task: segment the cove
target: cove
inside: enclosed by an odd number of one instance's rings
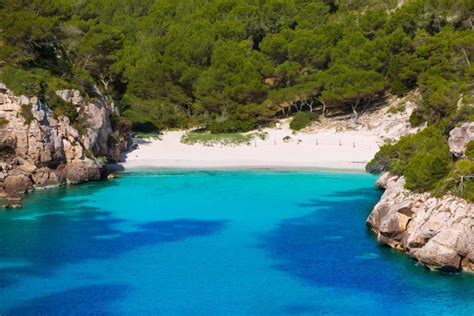
[[[172,315],[230,315],[329,314],[474,315],[474,276],[464,274],[447,275],[426,270],[404,255],[378,244],[365,226],[365,220],[382,193],[374,187],[375,177],[366,174],[350,173],[287,171],[193,171],[149,170],[124,173],[116,180],[35,192],[27,196],[23,210],[0,213],[0,315],[62,315],[66,314],[97,315],[159,314]]]

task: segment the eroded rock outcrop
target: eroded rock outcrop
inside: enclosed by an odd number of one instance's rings
[[[79,183],[87,181],[100,179],[103,174],[103,166],[105,159],[95,159],[102,156],[110,161],[118,161],[117,150],[125,150],[129,143],[129,137],[118,131],[113,131],[110,119],[110,110],[103,101],[86,102],[77,90],[60,90],[57,94],[66,101],[72,103],[77,109],[83,130],[81,134],[65,116],[55,117],[48,106],[35,97],[16,96],[2,84],[0,84],[0,194],[8,197],[7,201],[15,201],[8,206],[19,206],[18,201],[22,194],[32,189],[58,185],[66,183]]]
[[[474,140],[474,122],[466,122],[460,126],[452,129],[449,135],[448,143],[451,153],[457,158],[462,158],[466,150],[466,147],[469,142]]]
[[[432,197],[429,193],[415,193],[404,189],[405,178],[385,173],[377,182],[378,186],[385,189],[384,194],[367,219],[367,224],[377,235],[377,240],[392,247],[406,252],[427,267],[444,271],[469,271],[474,272],[474,204],[450,195],[439,198]]]

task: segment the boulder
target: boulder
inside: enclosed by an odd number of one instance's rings
[[[99,180],[101,177],[101,171],[99,167],[95,161],[85,158],[87,159],[72,162],[67,165],[65,169],[65,175],[67,183],[74,184],[82,183],[87,181],[94,180]]]
[[[84,100],[79,90],[76,90],[66,89],[64,90],[60,90],[56,91],[56,95],[57,95],[62,99],[67,102],[71,103],[77,107],[80,108],[83,104]]]
[[[47,187],[58,186],[64,182],[64,173],[62,169],[58,169],[52,170],[48,168],[41,168],[36,170],[32,176],[34,184],[34,188],[43,188]]]
[[[448,272],[457,272],[461,270],[461,258],[454,249],[447,247],[436,242],[431,239],[421,250],[416,253],[415,257],[423,264],[431,268],[432,268]]]
[[[10,175],[3,180],[3,185],[5,193],[12,196],[25,193],[30,190],[32,189],[33,185],[32,180],[27,176],[22,174],[18,174],[16,175]]]
[[[449,136],[448,143],[450,151],[456,158],[463,158],[466,149],[466,145],[471,141],[474,140],[474,122],[467,122],[460,126],[455,128],[450,131]]]

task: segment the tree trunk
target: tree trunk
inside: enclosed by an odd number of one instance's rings
[[[471,64],[466,52],[464,48],[461,48],[462,51],[466,61],[469,67],[471,67]]]
[[[352,109],[354,116],[354,122],[357,122],[359,116],[359,112],[358,114],[357,109],[358,105],[359,107],[360,99],[356,99],[358,100],[351,106],[352,108]]]
[[[325,117],[326,105],[324,101],[319,98],[318,99],[319,101],[322,105],[322,114],[321,112],[322,117]]]

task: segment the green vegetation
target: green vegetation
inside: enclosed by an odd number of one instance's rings
[[[21,114],[24,119],[26,124],[28,125],[33,121],[34,117],[32,111],[32,104],[22,104],[21,107]]]
[[[6,118],[0,117],[0,127],[6,126],[9,122]]]
[[[388,113],[393,114],[395,114],[401,112],[405,112],[406,108],[404,104],[401,104],[397,106],[393,106],[389,108]]]
[[[227,133],[241,133],[270,123],[274,118],[302,112],[313,112],[323,116],[338,113],[352,113],[355,119],[388,93],[401,96],[418,88],[423,98],[409,120],[413,126],[429,125],[427,130],[384,147],[367,168],[374,171],[389,170],[407,177],[407,187],[417,191],[456,190],[445,182],[461,167],[448,153],[446,143],[449,129],[464,121],[474,121],[474,115],[468,105],[473,103],[474,80],[474,34],[473,30],[474,2],[470,0],[407,0],[397,9],[397,1],[367,0],[350,1],[336,0],[98,0],[2,0],[0,6],[0,80],[17,93],[35,95],[51,104],[55,115],[67,114],[75,126],[81,126],[74,108],[60,100],[54,93],[57,89],[74,87],[81,90],[87,98],[103,97],[117,104],[123,116],[119,123],[141,133],[156,132],[160,129],[202,127],[210,133],[189,136],[189,141],[205,137],[218,138]],[[307,125],[313,114],[297,114],[291,124],[296,131]],[[462,196],[471,196],[472,180],[463,181]],[[472,160],[472,144],[467,155]],[[395,108],[390,111],[395,114],[403,108]]]
[[[474,177],[474,161],[466,160],[458,160],[454,165],[448,176],[443,179],[438,185],[434,193],[437,195],[441,195],[449,190],[453,193],[470,201],[474,201],[474,182],[472,178]]]
[[[464,160],[454,161],[447,144],[447,136],[442,133],[442,123],[429,127],[414,135],[403,136],[398,143],[383,145],[375,157],[366,167],[368,171],[373,172],[390,171],[395,174],[405,176],[407,188],[417,192],[431,191],[437,195],[441,195],[449,191],[454,193],[467,199],[474,200],[474,187],[471,182],[474,180],[474,177],[468,177],[474,175],[474,162],[469,160]],[[466,158],[471,159],[471,155],[472,145],[468,143],[468,149],[466,152]]]
[[[258,133],[243,134],[237,133],[225,133],[217,134],[198,132],[191,132],[182,136],[181,141],[182,143],[191,145],[196,144],[202,144],[206,146],[222,145],[227,146],[250,145],[252,141],[256,138],[265,139],[266,135],[260,132]]]
[[[474,160],[474,141],[471,141],[467,144],[466,149],[465,155],[468,159],[473,160]]]
[[[306,127],[310,126],[312,121],[316,119],[316,114],[313,112],[299,112],[294,116],[289,125],[290,128],[295,131],[298,131]]]
[[[213,133],[243,132],[268,123],[274,116],[306,111],[328,114],[332,112],[352,112],[356,117],[386,92],[402,95],[415,88],[420,88],[425,98],[411,120],[415,126],[425,122],[434,123],[452,113],[461,93],[470,91],[474,72],[472,66],[474,36],[472,30],[473,2],[469,0],[449,1],[410,0],[397,10],[397,1],[366,0],[352,1],[330,0],[244,0],[118,0],[77,1],[69,0],[37,0],[29,1],[3,0],[0,5],[0,79],[17,93],[40,96],[50,101],[55,113],[71,115],[74,122],[75,112],[59,101],[53,92],[59,88],[76,87],[93,99],[100,94],[115,100],[135,131],[150,132],[161,129],[204,126]]]

